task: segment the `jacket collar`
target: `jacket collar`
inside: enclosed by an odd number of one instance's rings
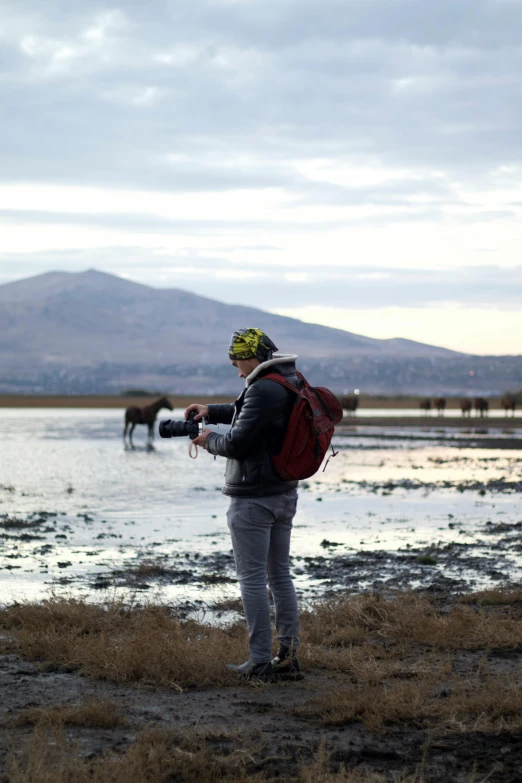
[[[245,386],[248,387],[262,371],[273,366],[289,363],[295,363],[298,357],[292,354],[278,354],[276,353],[271,360],[269,360],[258,365],[245,379]]]

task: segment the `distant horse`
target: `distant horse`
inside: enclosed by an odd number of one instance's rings
[[[482,418],[487,417],[489,412],[489,403],[487,399],[483,398],[476,398],[474,401],[474,408],[476,412],[476,415]]]
[[[353,416],[355,415],[358,407],[358,400],[357,396],[342,396],[340,401],[343,409],[348,411],[349,414]]]
[[[430,412],[432,407],[431,400],[429,399],[421,399],[419,402],[419,408],[420,410],[424,410],[426,417],[428,414],[428,412]]]
[[[438,417],[439,416],[443,416],[446,408],[446,399],[441,397],[442,398],[436,398],[434,401],[434,406],[437,410]]]
[[[501,401],[501,404],[505,411],[505,416],[508,417],[508,411],[511,410],[513,418],[515,416],[516,402],[516,398],[508,394],[505,394]]]
[[[468,418],[471,416],[472,404],[471,400],[468,398],[463,398],[460,402],[460,408],[463,416],[468,416]]]
[[[126,444],[127,431],[130,425],[129,441],[132,448],[134,448],[132,437],[135,428],[137,424],[143,424],[148,426],[148,438],[147,445],[151,447],[154,437],[154,426],[157,415],[161,408],[172,410],[172,406],[167,397],[162,397],[153,403],[145,407],[134,406],[127,409],[125,413],[124,444]]]

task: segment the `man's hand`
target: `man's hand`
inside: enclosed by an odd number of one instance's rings
[[[192,443],[206,450],[206,441],[209,435],[212,431],[208,428],[203,430],[203,431],[199,436],[192,440]],[[200,407],[205,407],[204,405]]]
[[[194,403],[189,405],[184,412],[184,416],[187,421],[190,412],[195,411],[197,412],[194,421],[198,422],[203,418],[208,418],[209,414],[208,406],[201,404]]]

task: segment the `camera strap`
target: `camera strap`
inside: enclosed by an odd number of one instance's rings
[[[196,444],[195,447],[192,438],[189,445],[188,453],[190,458],[195,459],[198,457],[198,447]],[[202,417],[201,422],[201,430],[205,427],[207,423],[207,419],[204,417]],[[194,446],[194,451],[193,449]]]

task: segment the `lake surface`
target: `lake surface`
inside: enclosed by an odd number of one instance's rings
[[[111,576],[145,560],[171,563],[231,555],[226,518],[227,498],[221,494],[225,461],[201,451],[197,460],[188,457],[188,438],[157,440],[153,452],[145,449],[145,428],[136,428],[134,450],[123,448],[121,411],[110,409],[2,409],[0,417],[0,602],[43,597],[50,589],[102,598],[108,588],[117,593],[126,588]],[[372,432],[362,427],[352,434],[335,436],[334,442],[340,453],[320,473],[302,484],[293,539],[296,583],[303,596],[325,588],[324,568],[319,578],[305,566],[315,558],[331,558],[373,552],[406,553],[450,545],[471,546],[479,567],[460,567],[458,558],[434,568],[449,577],[457,574],[475,588],[499,583],[499,567],[506,581],[522,577],[522,560],[516,526],[522,519],[521,493],[508,484],[521,480],[522,451],[515,448],[488,448],[489,437],[503,438],[500,426],[480,439],[460,435],[455,443],[441,431],[422,433],[413,430]],[[238,595],[238,586],[229,581],[178,584],[165,579],[139,587],[159,592],[167,600],[211,598],[216,595]],[[499,539],[485,535],[501,523],[512,532],[513,546],[500,550]],[[360,580],[367,587],[384,578],[377,565]],[[488,575],[483,562],[489,558],[497,564]],[[422,577],[412,570],[412,587]],[[169,413],[170,418],[182,418],[182,410]]]
[[[509,421],[512,417],[511,411],[507,418],[504,409],[496,408],[490,408],[487,419],[482,419],[476,416],[475,411],[472,412],[470,417],[463,417],[462,413],[460,409],[447,408],[442,416],[438,416],[437,412],[434,408],[426,414],[418,408],[370,408],[363,405],[357,409],[357,415],[364,417],[394,417],[396,418],[405,416],[410,417],[426,417],[427,422],[440,423],[447,417],[452,419],[457,418],[461,419],[464,423],[478,421],[483,423],[491,418]],[[515,418],[520,418],[520,411],[515,411]]]

